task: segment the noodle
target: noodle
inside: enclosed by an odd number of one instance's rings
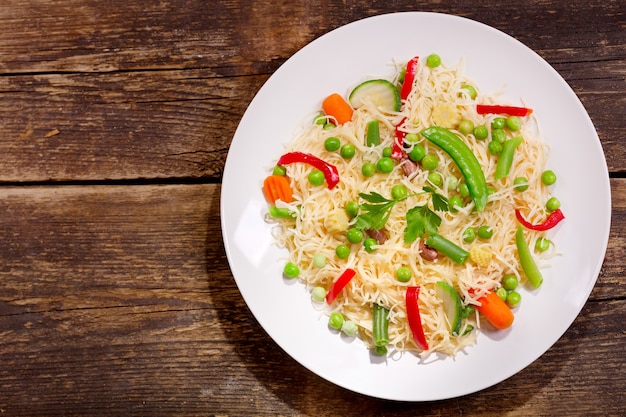
[[[294,201],[290,203],[276,202],[279,207],[286,207],[298,212],[296,220],[267,218],[275,224],[274,236],[278,244],[288,250],[291,259],[301,270],[300,278],[309,288],[322,287],[328,290],[336,278],[347,268],[354,268],[356,274],[330,308],[357,324],[360,337],[372,348],[372,303],[379,303],[389,309],[389,347],[400,352],[410,351],[424,357],[434,352],[452,355],[475,343],[477,331],[470,330],[482,326],[477,312],[463,320],[460,336],[452,335],[434,284],[444,280],[456,289],[465,305],[474,304],[480,295],[500,286],[503,275],[513,274],[523,281],[515,244],[516,219],[514,209],[521,209],[533,220],[542,216],[549,191],[540,178],[546,163],[548,148],[540,139],[536,121],[533,116],[526,117],[520,131],[514,134],[523,136],[523,142],[516,150],[510,174],[500,181],[493,181],[497,160],[486,148],[491,138],[477,140],[473,134],[463,135],[456,129],[461,120],[470,120],[476,125],[489,126],[495,115],[479,115],[475,109],[476,102],[462,87],[467,84],[475,86],[482,103],[495,103],[496,97],[482,94],[474,82],[463,75],[461,62],[454,66],[419,66],[413,88],[400,112],[387,112],[367,102],[354,111],[352,121],[328,130],[319,124],[307,123],[286,148],[287,152],[298,151],[312,154],[337,167],[341,180],[331,191],[325,186],[312,186],[306,177],[313,168],[305,163],[284,165],[293,191]],[[403,129],[408,133],[418,133],[432,125],[440,125],[453,131],[468,144],[480,163],[492,192],[485,211],[474,212],[471,199],[459,211],[436,212],[443,219],[437,232],[467,250],[473,245],[481,246],[494,254],[487,267],[481,267],[469,261],[459,265],[442,255],[432,262],[421,258],[418,248],[419,239],[411,244],[404,243],[403,234],[407,222],[405,215],[410,208],[428,203],[429,194],[422,192],[424,186],[433,186],[428,181],[428,171],[421,169],[407,178],[398,163],[390,174],[378,173],[366,179],[360,168],[366,162],[374,163],[382,157],[384,148],[393,145],[396,125],[405,118],[410,121]],[[351,244],[351,255],[343,261],[334,254],[337,245],[347,243],[345,231],[332,234],[330,222],[338,212],[343,212],[348,201],[360,201],[359,193],[375,192],[388,197],[394,184],[406,185],[409,197],[396,203],[385,226],[389,238],[369,254],[361,244]],[[420,143],[428,153],[438,156],[439,164],[436,170],[451,187],[443,186],[436,191],[447,198],[459,195],[457,184],[464,179],[453,160],[441,149],[420,136]],[[420,285],[419,310],[429,349],[423,352],[416,344],[408,325],[404,297],[406,287]],[[329,152],[324,147],[324,142],[330,135],[355,146],[356,156],[346,160],[337,152]],[[494,234],[489,240],[463,241],[463,233],[467,227],[477,228],[482,225],[491,225]],[[365,141],[366,123],[375,119],[380,121],[381,145],[367,147]],[[413,273],[410,282],[402,283],[396,279],[395,272],[401,266],[409,267]],[[514,179],[518,177],[527,177],[529,187],[523,194],[515,190]],[[313,258],[322,254],[327,263],[321,268],[314,266]],[[540,234],[531,231],[532,243]],[[544,260],[549,254],[537,254]]]

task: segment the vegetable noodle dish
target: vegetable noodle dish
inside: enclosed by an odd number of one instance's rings
[[[532,104],[504,102],[499,93],[488,93],[463,73],[462,61],[449,66],[435,53],[421,59],[417,56],[406,62],[390,64],[390,76],[357,80],[346,92],[320,96],[320,111],[307,117],[275,161],[268,161],[268,173],[261,186],[268,203],[265,215],[277,244],[289,252],[282,271],[285,279],[299,279],[310,294],[313,307],[325,312],[330,331],[360,338],[375,356],[411,352],[424,359],[432,353],[452,356],[475,343],[480,331],[500,332],[512,327],[523,296],[540,287],[543,280],[540,268],[548,266],[550,257],[557,254],[553,239],[554,227],[565,218],[555,193],[556,173],[547,166],[549,147],[542,139]]]

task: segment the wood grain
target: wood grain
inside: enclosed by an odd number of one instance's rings
[[[0,414],[10,416],[61,415],[344,416],[464,415],[479,416],[626,416],[624,354],[626,347],[625,251],[626,243],[626,141],[626,10],[621,0],[496,2],[454,1],[368,1],[164,0],[157,2],[130,0],[4,0],[0,5],[0,277]],[[386,12],[427,11],[465,16],[503,31],[535,50],[566,80],[588,111],[604,149],[611,178],[613,210],[609,244],[598,281],[581,313],[554,346],[527,368],[494,387],[458,399],[421,403],[382,401],[350,392],[314,375],[283,352],[262,329],[243,301],[230,271],[222,241],[219,213],[220,185],[226,155],[239,120],[261,85],[293,54],[320,35],[353,21]],[[484,58],[498,62],[487,50]]]

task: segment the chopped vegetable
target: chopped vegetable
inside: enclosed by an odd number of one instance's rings
[[[404,140],[408,133],[400,129],[406,121],[406,116],[395,126],[395,139],[393,144],[392,153],[391,157],[395,159],[402,159],[405,153],[403,148],[404,144]]]
[[[332,189],[339,183],[340,179],[338,171],[336,167],[311,154],[296,151],[285,154],[278,160],[277,165],[281,166],[287,164],[300,162],[309,164],[323,173],[329,190]]]
[[[331,234],[343,233],[347,229],[349,221],[348,214],[342,209],[336,209],[329,214],[324,220],[324,225],[328,233]]]
[[[376,79],[366,81],[356,86],[349,95],[349,101],[354,109],[361,107],[364,103],[369,102],[383,110],[396,112],[400,110],[401,106],[401,97],[395,85],[389,81],[384,79]]]
[[[442,301],[445,314],[450,327],[450,332],[454,335],[458,335],[461,327],[462,319],[462,307],[461,298],[453,287],[445,281],[438,281],[436,284],[436,289],[437,295]]]
[[[467,251],[445,238],[440,235],[436,234],[431,234],[425,241],[426,245],[449,257],[451,259],[458,264],[462,264],[465,262],[469,255],[468,251]]]
[[[389,310],[377,303],[373,303],[373,324],[372,331],[375,347],[377,348],[377,352],[386,352],[386,345],[389,343],[388,328],[388,320]],[[385,348],[384,350],[379,350],[379,348]]]
[[[519,260],[525,275],[532,286],[536,289],[540,287],[543,281],[542,275],[533,258],[528,245],[524,238],[523,230],[522,226],[518,226],[515,237]]]
[[[324,110],[325,114],[335,119],[336,123],[340,125],[345,123],[351,120],[354,111],[350,104],[338,93],[333,93],[324,99],[322,103],[322,109]]]
[[[560,209],[557,209],[548,215],[544,222],[537,224],[533,224],[529,222],[524,218],[519,209],[515,209],[515,214],[517,219],[525,228],[536,231],[545,231],[550,229],[554,227],[561,221],[565,218],[565,217]]]
[[[266,199],[273,205],[278,200],[288,203],[293,201],[292,191],[288,180],[285,176],[279,175],[271,175],[265,178],[263,186],[263,191]]]
[[[505,329],[511,326],[514,320],[514,316],[508,305],[493,291],[488,291],[477,300],[480,304],[474,307],[497,329]]]
[[[478,114],[503,114],[511,116],[517,116],[521,117],[530,115],[534,111],[529,108],[512,106],[500,105],[493,105],[477,104],[476,109]]]
[[[356,271],[348,267],[337,279],[333,284],[331,288],[326,295],[326,302],[330,305],[336,298],[340,294],[343,289],[348,283],[355,275]]]
[[[519,136],[506,140],[502,145],[502,150],[498,159],[494,178],[497,180],[504,178],[509,174],[512,166],[515,149],[522,143],[523,139],[521,136]]]
[[[458,126],[462,119],[462,117],[458,109],[454,104],[448,103],[444,103],[434,108],[432,114],[433,119],[436,125],[449,129]]]
[[[478,160],[469,147],[456,135],[443,127],[433,126],[422,131],[422,135],[426,137],[431,142],[443,149],[453,160],[456,164],[464,177],[475,205],[476,211],[483,211],[487,203],[488,191],[485,176]]]
[[[273,205],[269,205],[269,215],[274,218],[296,219],[297,213],[293,211],[288,208],[279,208]]]
[[[416,342],[417,346],[423,350],[428,350],[428,345],[422,325],[418,301],[419,299],[420,286],[412,286],[407,288],[405,296],[406,310],[408,323],[412,333],[414,341]]]
[[[330,327],[334,329],[339,330],[341,329],[344,323],[344,318],[342,314],[338,312],[332,312],[329,317],[329,321],[328,323]]]
[[[284,267],[283,271],[285,276],[286,276],[290,278],[296,278],[300,275],[300,270],[298,266],[292,262],[287,262]]]
[[[379,128],[380,122],[377,120],[373,120],[367,123],[366,138],[366,146],[376,146],[380,144],[380,126]]]
[[[413,88],[413,86],[418,67],[419,57],[417,56],[407,62],[406,69],[402,86],[400,95],[402,100],[406,100]]]
[[[358,331],[358,327],[356,323],[350,320],[345,320],[342,326],[341,327],[341,332],[342,332],[347,336],[354,336],[356,335]]]
[[[486,268],[491,261],[492,257],[492,252],[486,248],[482,246],[478,245],[472,245],[469,249],[469,259],[478,266],[482,268]]]

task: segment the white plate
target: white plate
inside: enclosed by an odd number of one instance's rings
[[[226,253],[236,282],[245,301],[260,324],[280,347],[305,367],[325,379],[353,391],[378,398],[408,401],[440,400],[476,392],[498,383],[522,370],[545,352],[563,335],[582,309],[595,283],[604,258],[609,233],[611,210],[609,180],[605,158],[594,126],[577,96],[553,68],[529,48],[502,32],[468,19],[442,14],[411,12],[372,17],[343,26],[317,39],[295,54],[279,68],[260,90],[245,113],[236,132],[226,161],[221,196],[221,219]],[[523,100],[533,108],[543,129],[543,136],[553,149],[548,164],[560,176],[554,192],[560,199],[567,219],[559,228],[555,239],[562,256],[552,261],[552,267],[544,271],[544,283],[538,292],[526,293],[512,328],[495,336],[481,333],[476,344],[454,358],[434,358],[427,363],[418,363],[414,355],[405,355],[399,360],[375,361],[359,340],[348,340],[328,331],[326,319],[314,310],[302,283],[283,281],[282,270],[286,253],[276,248],[262,214],[266,204],[261,189],[262,181],[303,117],[319,108],[322,97],[333,92],[345,93],[347,88],[367,76],[390,74],[391,60],[405,61],[416,55],[424,56],[437,52],[447,64],[465,60],[465,74],[474,79],[484,92],[495,92],[505,87],[504,98],[516,103]]]

